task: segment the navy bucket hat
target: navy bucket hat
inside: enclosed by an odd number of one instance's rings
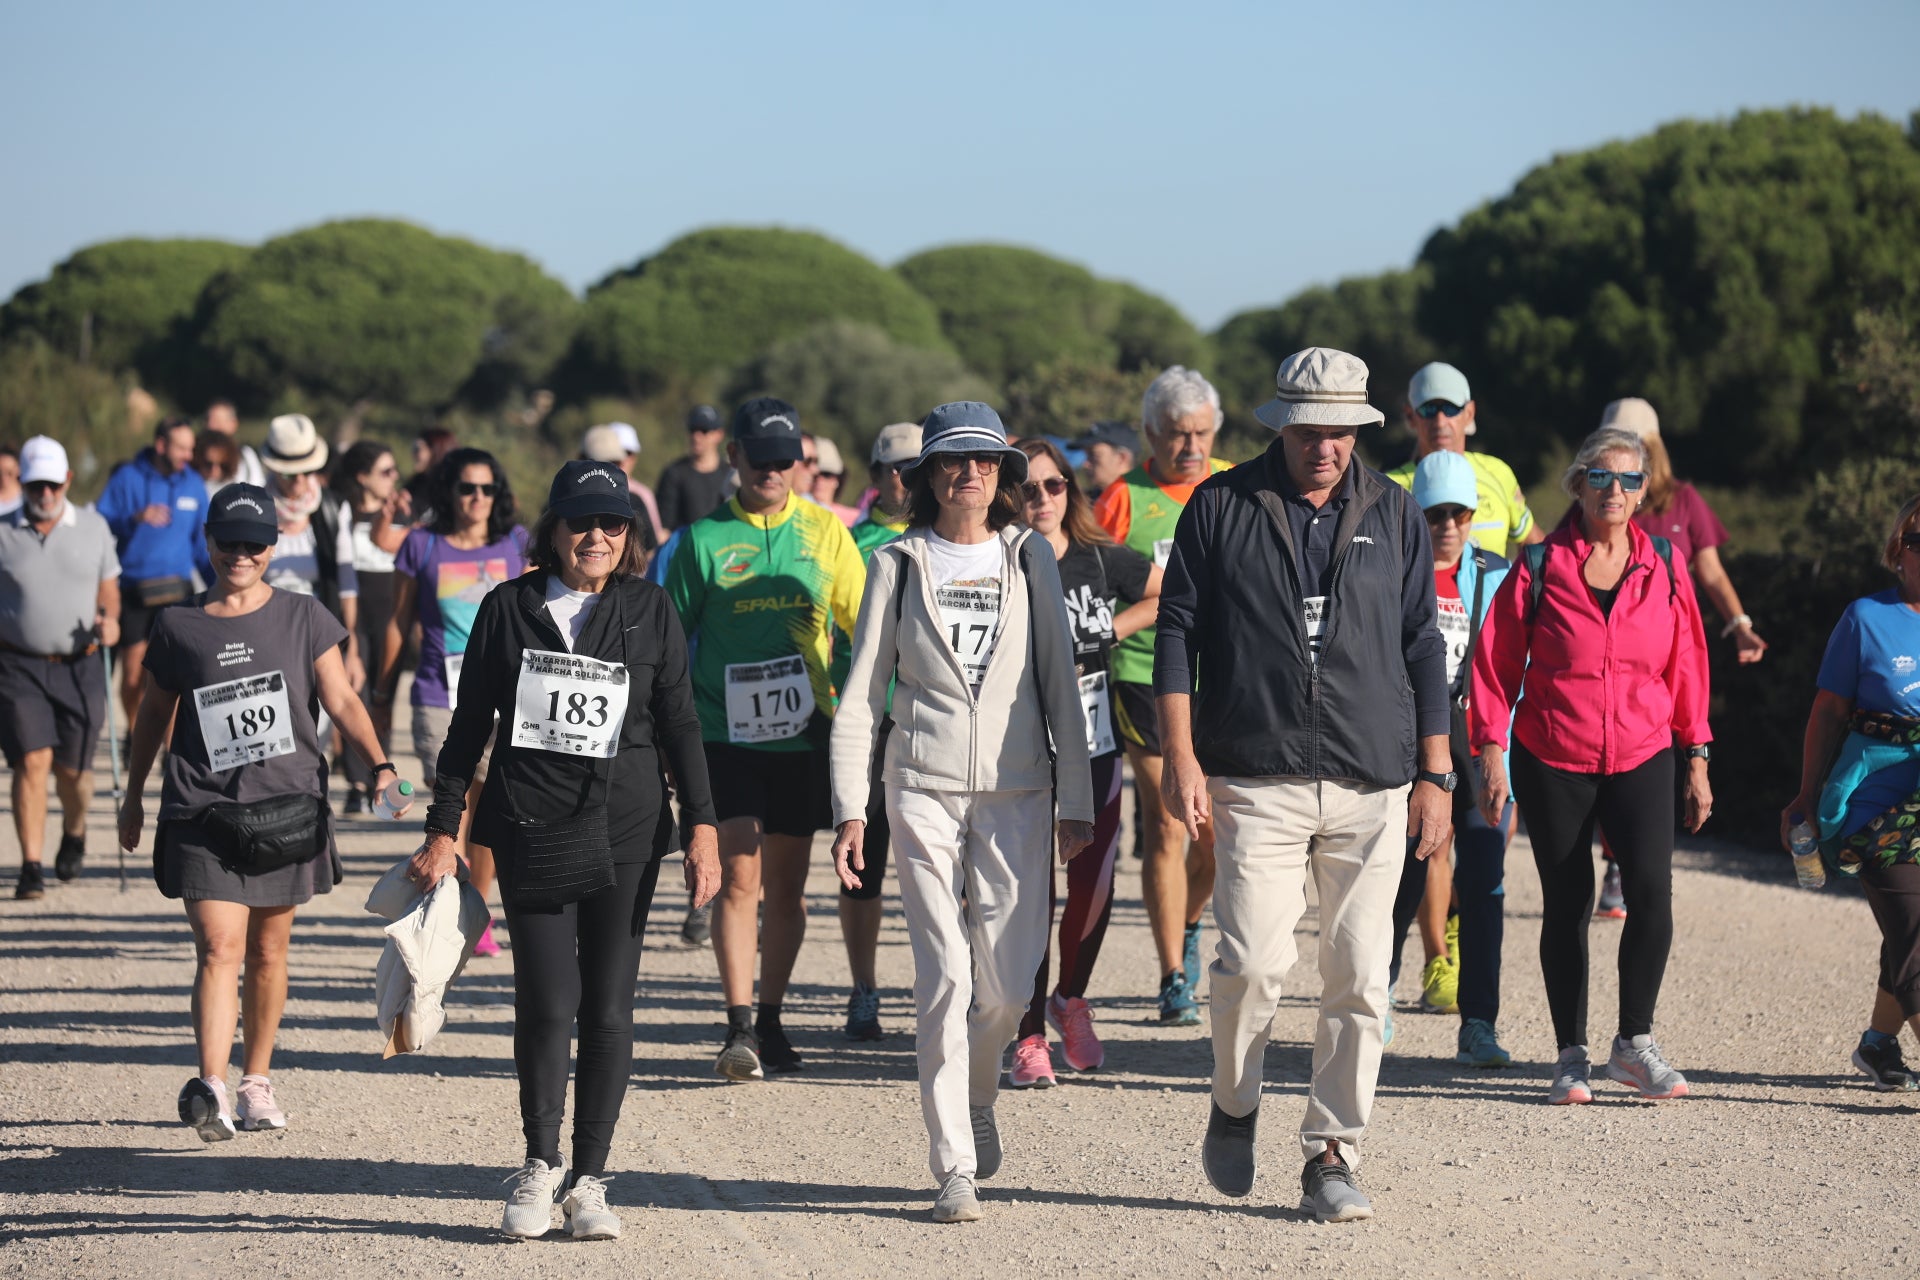
[[[901,470],[916,469],[940,454],[965,454],[994,453],[1000,456],[1002,468],[1007,470],[1016,482],[1023,481],[1028,471],[1026,454],[1009,444],[1005,426],[994,408],[980,402],[962,401],[939,405],[923,421],[920,455],[914,462],[903,466]]]

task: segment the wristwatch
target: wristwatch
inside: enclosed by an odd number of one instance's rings
[[[1416,781],[1422,781],[1430,783],[1438,787],[1444,792],[1451,793],[1456,789],[1458,782],[1458,773],[1450,771],[1445,773],[1426,771],[1420,771],[1416,776]]]
[[[373,766],[371,772],[376,775],[382,771],[391,771],[398,775],[399,771],[396,765],[389,761],[385,761],[377,764]]]
[[[1686,748],[1685,755],[1687,759],[1695,759],[1710,760],[1711,753],[1710,744],[1698,744]]]

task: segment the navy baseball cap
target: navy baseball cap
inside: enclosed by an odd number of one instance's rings
[[[552,482],[547,505],[549,510],[562,518],[598,514],[633,518],[633,507],[625,475],[616,465],[588,460],[575,460],[564,463]]]
[[[701,404],[696,406],[688,413],[685,426],[687,431],[718,431],[723,427],[718,411],[711,405]]]
[[[275,502],[265,489],[251,484],[233,483],[223,487],[211,500],[205,534],[217,541],[258,543],[273,547],[279,539]]]
[[[756,467],[783,460],[798,462],[804,457],[799,411],[789,403],[773,397],[757,397],[743,403],[735,410],[732,421],[732,436],[741,446],[750,464]]]
[[[1140,451],[1137,434],[1129,424],[1116,420],[1095,421],[1084,434],[1072,442],[1074,448],[1083,450],[1094,444],[1104,444],[1119,449],[1123,449],[1137,456]]]

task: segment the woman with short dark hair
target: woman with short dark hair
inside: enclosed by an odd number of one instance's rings
[[[941,1187],[932,1215],[943,1223],[980,1217],[975,1181],[998,1171],[1002,1153],[994,1112],[1001,1058],[1027,1007],[1049,930],[1051,844],[1066,862],[1089,845],[1095,813],[1085,733],[1063,592],[1052,548],[1017,521],[1028,457],[1010,445],[997,413],[982,403],[940,405],[925,419],[921,455],[911,464],[908,531],[874,552],[853,641],[853,659],[833,728],[831,750],[836,872],[850,889],[858,884],[877,730],[890,702],[893,721],[880,773],[914,958],[919,1078],[933,1173]]]
[[[528,552],[535,569],[482,601],[465,649],[462,691],[440,759],[426,842],[409,871],[424,890],[454,870],[472,780],[490,736],[494,757],[472,823],[475,842],[495,851],[513,944],[516,1065],[526,1157],[506,1201],[502,1231],[520,1239],[550,1230],[553,1203],[560,1198],[574,1239],[617,1239],[622,1224],[606,1204],[606,1162],[631,1072],[635,991],[647,916],[673,828],[666,790],[669,772],[681,802],[687,888],[697,903],[710,899],[719,886],[717,833],[683,633],[665,590],[639,576],[626,486],[601,464],[569,461],[557,474]],[[561,1156],[559,1142],[570,1070],[575,1088],[571,1162]],[[569,1053],[577,1021],[578,1054]]]

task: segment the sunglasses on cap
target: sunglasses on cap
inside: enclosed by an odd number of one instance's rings
[[[1599,467],[1589,467],[1586,472],[1586,484],[1591,490],[1603,492],[1609,489],[1617,478],[1623,492],[1634,492],[1640,490],[1645,482],[1645,473],[1640,471],[1620,471]]]
[[[1424,513],[1428,525],[1441,525],[1460,522],[1471,517],[1474,510],[1456,504],[1440,504],[1426,509]]]
[[[595,529],[603,530],[608,537],[624,536],[631,523],[630,518],[609,514],[590,514],[565,517],[564,521],[570,533],[576,536],[582,536]]]
[[[455,493],[461,497],[481,496],[492,497],[496,495],[500,486],[495,483],[473,483],[461,481],[455,484]]]
[[[1418,407],[1415,411],[1420,418],[1429,420],[1442,415],[1450,417],[1457,416],[1464,412],[1464,406],[1441,400],[1431,400]]]
[[[216,539],[215,544],[219,551],[227,555],[243,555],[257,557],[267,552],[268,544],[254,541]]]
[[[1038,501],[1043,491],[1047,494],[1056,497],[1066,493],[1068,486],[1066,480],[1058,475],[1037,481],[1027,481],[1022,483],[1022,492],[1028,502]]]
[[[1002,463],[999,453],[971,453],[943,453],[936,455],[934,461],[941,471],[948,474],[957,474],[961,472],[965,464],[971,462],[978,473],[985,474],[996,473]]]

